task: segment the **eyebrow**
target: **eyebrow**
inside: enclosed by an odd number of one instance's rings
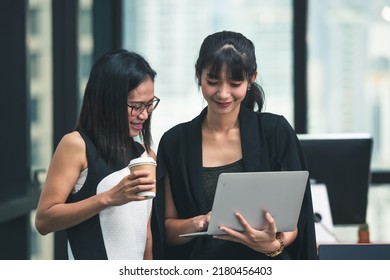
[[[145,102],[141,101],[128,101],[128,103],[134,103],[143,104],[147,104],[154,100],[156,97],[154,97],[148,101]]]
[[[205,75],[210,79],[214,79],[218,80],[220,78],[219,75],[218,75],[210,72]],[[232,81],[241,82],[245,80],[245,79],[241,77],[231,77],[228,79]]]
[[[219,78],[219,74],[218,76],[217,74],[208,72],[206,75],[208,78],[214,79],[218,79]]]

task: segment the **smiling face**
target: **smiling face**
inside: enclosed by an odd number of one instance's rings
[[[133,90],[129,93],[127,101],[128,105],[132,106],[139,105],[139,102],[147,104],[153,100],[154,96],[154,83],[149,77],[146,79]],[[146,109],[141,112],[137,117],[132,115],[132,107],[128,107],[128,119],[129,125],[130,137],[138,136],[143,127],[144,122],[148,119],[149,115],[148,111]]]
[[[248,80],[234,80],[230,78],[227,74],[226,66],[223,66],[220,73],[218,75],[209,72],[209,68],[205,68],[202,72],[200,83],[203,95],[208,104],[208,108],[214,112],[220,114],[227,114],[233,112],[238,112],[240,107],[241,102],[245,97],[248,85]]]

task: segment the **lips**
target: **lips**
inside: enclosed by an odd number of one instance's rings
[[[143,127],[143,123],[138,123],[130,122],[131,127],[136,130],[139,131],[141,131]]]
[[[232,102],[221,102],[215,101],[215,104],[220,108],[226,108],[230,106]]]

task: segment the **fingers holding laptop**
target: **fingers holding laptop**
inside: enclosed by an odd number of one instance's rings
[[[209,224],[211,215],[211,211],[206,214],[207,215],[202,215],[198,216],[197,225],[196,224],[197,231],[203,231],[207,229]]]
[[[176,244],[182,244],[186,243],[194,237],[197,236],[208,235],[208,233],[207,229],[208,229],[211,217],[211,211],[204,215],[202,215],[196,216],[192,218],[186,220],[180,219],[181,226],[179,232],[178,237],[186,237],[184,242],[183,238],[179,239],[178,239]],[[166,224],[167,226],[167,221]]]
[[[220,227],[220,230],[228,234],[224,235],[218,235],[214,236],[215,238],[225,240],[241,243],[259,252],[266,253],[275,251],[279,243],[276,239],[277,230],[275,222],[270,213],[266,212],[265,215],[265,226],[261,229],[256,229],[252,228],[241,214],[236,212],[235,215],[244,230],[243,232],[238,231],[225,227]]]

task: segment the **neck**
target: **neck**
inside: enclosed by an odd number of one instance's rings
[[[203,122],[203,129],[213,132],[213,131],[217,132],[218,131],[230,131],[228,130],[239,128],[239,122],[238,115],[231,115],[233,114],[225,115],[215,115],[208,113],[207,114]]]

